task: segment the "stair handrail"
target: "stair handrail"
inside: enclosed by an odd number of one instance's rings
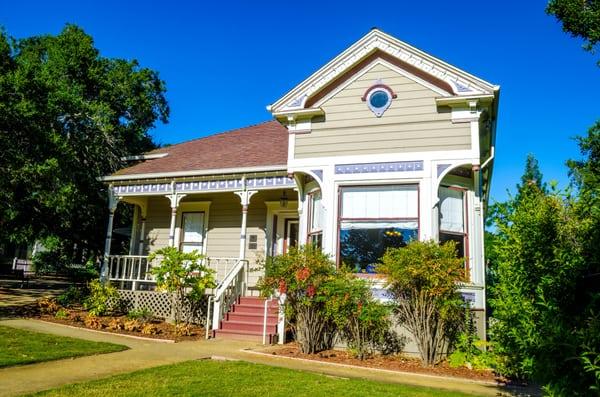
[[[214,330],[218,329],[221,320],[224,314],[237,299],[243,294],[244,294],[247,286],[247,277],[249,261],[244,259],[239,259],[236,264],[229,272],[223,280],[216,288],[213,301],[213,314],[212,329]],[[227,291],[232,291],[227,297]]]
[[[262,345],[266,345],[267,322],[268,310],[268,305],[273,299],[273,295],[269,296],[266,300],[265,298],[264,304],[263,323],[263,332]]]

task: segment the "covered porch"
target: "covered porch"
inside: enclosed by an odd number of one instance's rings
[[[136,290],[155,290],[155,282],[150,270],[154,264],[147,259],[150,253],[167,246],[176,247],[184,252],[196,250],[205,256],[206,265],[215,271],[218,285],[242,262],[246,263],[245,287],[251,291],[262,274],[261,263],[269,256],[284,252],[291,246],[298,244],[299,228],[298,196],[295,179],[279,174],[249,175],[245,174],[228,178],[208,177],[192,181],[153,182],[130,184],[114,184],[109,187],[109,217],[105,249],[105,257],[102,265],[101,278],[108,280],[121,289]],[[113,219],[119,206],[132,206],[133,212],[128,251],[113,246]]]

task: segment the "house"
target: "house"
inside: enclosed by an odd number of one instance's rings
[[[166,246],[202,252],[216,271],[220,287],[216,290],[213,327],[217,329],[233,303],[254,293],[252,287],[262,272],[251,265],[268,256],[283,253],[294,245],[311,243],[319,246],[337,262],[354,268],[358,276],[372,278],[378,291],[373,265],[388,246],[401,246],[411,239],[456,241],[470,278],[460,289],[477,315],[480,334],[485,332],[485,288],[484,219],[493,165],[499,88],[380,31],[374,29],[267,108],[274,120],[162,148],[133,159],[138,162],[103,179],[109,185],[110,215],[103,276],[121,284],[123,289],[152,290],[153,281],[148,274],[147,253]],[[136,206],[129,255],[111,256],[112,217],[119,201]],[[247,306],[258,306],[256,302],[246,300]]]

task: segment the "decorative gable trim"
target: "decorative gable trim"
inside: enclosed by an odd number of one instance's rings
[[[291,111],[308,107],[317,100],[313,97],[326,87],[351,70],[359,63],[365,59],[376,54],[401,63],[403,68],[409,68],[411,72],[422,78],[432,79],[439,83],[443,83],[447,87],[450,94],[463,95],[492,94],[497,87],[450,65],[384,33],[374,28],[365,36],[337,57],[324,66],[310,77],[268,108],[271,112]]]

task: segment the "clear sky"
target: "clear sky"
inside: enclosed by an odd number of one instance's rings
[[[522,172],[525,156],[532,151],[538,158],[546,179],[556,179],[563,185],[567,182],[565,159],[580,156],[573,136],[584,133],[600,115],[600,70],[594,57],[581,49],[581,42],[563,33],[558,22],[544,12],[546,2],[542,0],[512,1],[324,1],[212,1],[208,2],[126,1],[18,1],[0,0],[0,22],[12,36],[19,38],[39,34],[57,34],[67,22],[78,24],[94,37],[96,45],[104,56],[138,59],[141,65],[155,69],[167,84],[171,115],[169,124],[158,124],[152,133],[158,143],[174,143],[270,119],[265,107],[357,40],[374,26],[429,53],[501,87],[496,158],[492,197],[501,201],[507,188],[513,188]]]

